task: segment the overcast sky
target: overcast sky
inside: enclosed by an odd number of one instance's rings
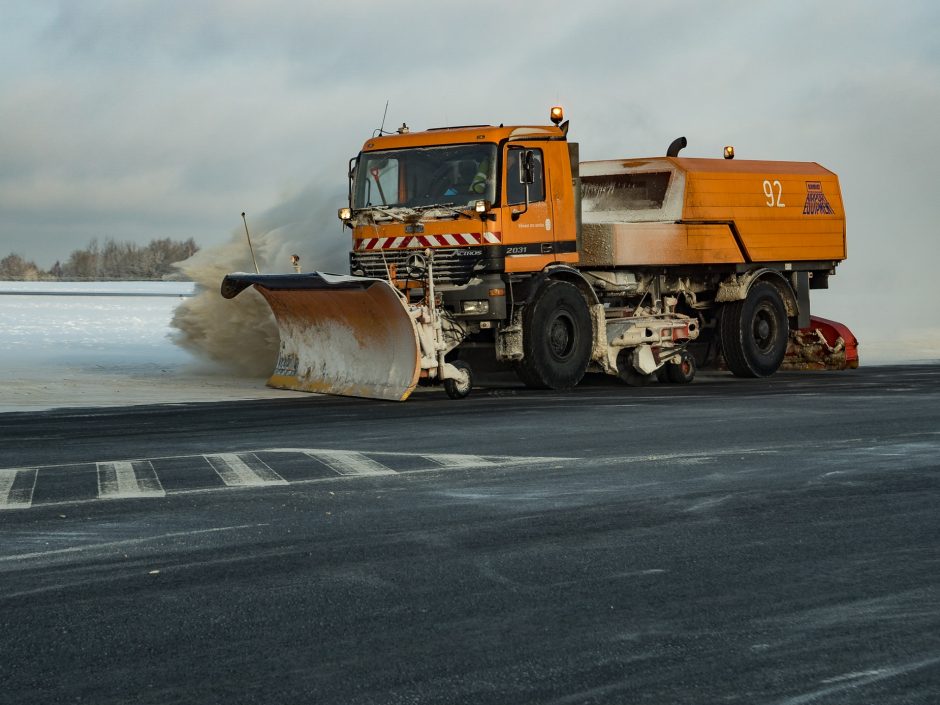
[[[193,238],[203,247],[228,240],[240,224],[240,211],[259,214],[285,202],[309,203],[311,238],[346,239],[334,219],[344,197],[346,162],[379,124],[388,99],[388,127],[405,121],[415,129],[451,124],[545,122],[549,105],[564,104],[584,160],[661,154],[675,136],[688,136],[687,156],[719,156],[723,144],[734,143],[739,158],[814,160],[840,174],[849,223],[849,259],[822,300],[844,317],[876,306],[879,314],[892,311],[892,326],[909,329],[924,321],[938,329],[939,200],[935,164],[940,151],[940,4],[936,0],[872,3],[851,0],[592,2],[387,2],[261,1],[0,0],[0,257],[12,250],[46,267],[94,237],[145,242],[155,237]]]

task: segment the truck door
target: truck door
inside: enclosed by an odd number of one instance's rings
[[[551,201],[545,197],[550,192],[544,161],[543,150],[539,147],[514,144],[507,145],[503,161],[504,167],[502,196],[505,206],[502,224],[503,242],[506,247],[506,271],[538,271],[556,260],[553,219]]]

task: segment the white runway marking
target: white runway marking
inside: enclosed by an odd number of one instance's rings
[[[102,499],[146,498],[164,497],[166,493],[163,488],[150,461],[125,461],[97,463],[98,479],[98,496]]]
[[[0,510],[29,508],[32,503],[32,498],[38,473],[38,468],[13,468],[0,470]],[[14,483],[24,474],[32,476],[20,481],[20,489],[14,489]]]
[[[235,454],[231,453],[204,456],[206,460],[213,468],[227,486],[245,486],[284,485],[288,484],[286,480],[273,470],[253,453]]]
[[[12,486],[18,474],[19,470],[17,469],[7,469],[0,472],[0,504],[8,504],[10,495],[12,490]]]
[[[348,476],[376,476],[397,474],[394,470],[358,452],[348,451],[316,450],[318,451],[307,451],[306,455],[322,462],[341,475]]]
[[[359,478],[422,473],[437,473],[449,470],[496,470],[536,464],[558,467],[579,459],[570,457],[517,456],[344,450],[294,447],[259,449],[251,451],[128,459],[0,469],[0,510],[57,506],[118,499],[167,497],[176,495],[210,492],[239,487],[262,487],[353,480]],[[198,481],[204,486],[165,487],[160,477],[167,461],[189,459],[194,473],[205,461],[222,481],[221,485],[209,478]],[[94,498],[89,497],[87,484],[90,479],[87,473],[73,473],[69,466],[88,464],[96,467]],[[292,473],[289,482],[278,472],[282,458],[290,463]],[[298,453],[318,462],[297,465],[296,458],[284,458]],[[48,496],[48,490],[43,483],[52,483],[54,498]],[[324,477],[323,466],[333,472]],[[67,493],[70,487],[74,494],[70,497]]]
[[[500,464],[479,456],[473,455],[447,454],[433,454],[422,456],[446,468],[458,468],[485,467]]]

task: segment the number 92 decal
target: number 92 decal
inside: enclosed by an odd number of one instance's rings
[[[769,207],[785,207],[785,205],[782,201],[782,183],[778,180],[771,181],[769,180],[763,180],[763,192],[767,200],[766,205]]]

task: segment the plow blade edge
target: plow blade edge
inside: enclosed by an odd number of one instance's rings
[[[280,337],[277,365],[267,384],[273,388],[390,400],[405,400],[416,386],[420,372],[420,352],[416,329],[408,310],[395,290],[383,280],[315,273],[282,275],[229,274],[222,282],[221,294],[226,298],[232,298],[249,286],[254,286],[266,300],[276,319]]]

